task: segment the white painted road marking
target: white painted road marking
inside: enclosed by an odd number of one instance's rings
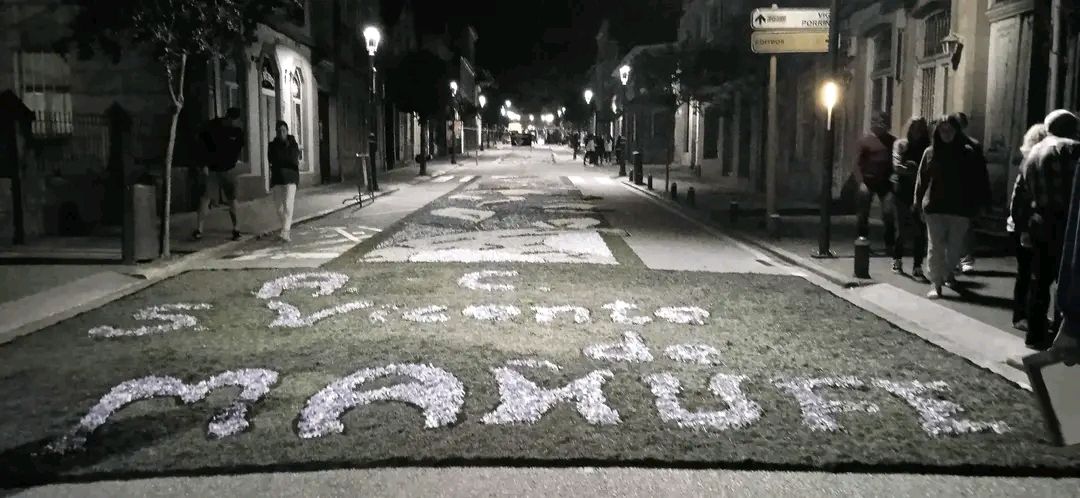
[[[475,176],[464,176],[458,181],[461,183],[466,183],[470,181],[475,178],[477,177]]]
[[[442,175],[436,177],[431,180],[434,183],[442,183],[447,182],[454,178],[454,175]]]
[[[582,177],[576,176],[568,176],[567,178],[573,183],[576,185],[580,185],[580,184],[584,183],[584,181]]]
[[[334,231],[335,231],[347,239],[351,240],[353,242],[360,242],[361,240],[350,233],[346,231],[340,227],[334,227]]]

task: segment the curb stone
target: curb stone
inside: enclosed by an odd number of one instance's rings
[[[107,274],[129,277],[136,280],[97,297],[83,302],[66,301],[58,305],[59,311],[48,313],[45,317],[25,323],[6,323],[0,326],[0,344],[4,344],[17,338],[37,331],[86,312],[90,311],[147,288],[161,281],[174,277],[192,269],[198,263],[225,255],[245,243],[274,231],[269,230],[246,236],[237,241],[229,241],[177,258],[171,262],[157,264],[151,263],[147,267],[126,272],[103,272]],[[295,219],[294,223],[299,224],[323,217],[354,206],[352,203],[321,210]],[[0,305],[0,312],[9,307],[16,307],[20,301],[42,300],[45,295],[52,294],[55,289],[52,289]],[[398,188],[377,192],[374,200],[398,192]],[[96,277],[90,275],[87,279]]]
[[[1008,364],[1009,358],[994,359],[972,347],[966,347],[963,341],[926,328],[885,307],[881,306],[862,296],[860,292],[878,289],[906,292],[888,284],[845,278],[789,252],[769,244],[739,236],[721,234],[707,222],[686,212],[686,208],[629,182],[620,182],[625,188],[648,198],[662,207],[680,213],[686,218],[694,221],[709,233],[734,240],[745,246],[753,246],[777,255],[781,259],[809,271],[792,274],[803,278],[815,285],[911,334],[915,335],[953,354],[957,355],[1023,389],[1031,391],[1026,374]],[[976,320],[953,310],[943,307],[939,312],[964,320]]]

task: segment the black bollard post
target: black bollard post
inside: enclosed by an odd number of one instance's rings
[[[678,190],[677,183],[673,182],[670,185],[670,196],[672,200],[678,200]]]
[[[856,278],[869,279],[870,241],[865,237],[858,237],[854,244],[855,253],[854,260],[854,274]]]
[[[652,190],[653,188],[653,176],[651,175],[650,174],[647,178],[647,186],[649,190]]]
[[[729,205],[729,220],[732,225],[738,224],[739,214],[739,203],[736,201],[731,201]]]
[[[692,186],[687,189],[687,193],[686,197],[688,205],[691,207],[695,207],[696,195],[695,189]]]
[[[641,185],[644,178],[643,167],[643,154],[639,151],[635,151],[633,154],[633,178],[635,185]]]

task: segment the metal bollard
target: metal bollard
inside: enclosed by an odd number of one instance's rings
[[[856,278],[869,279],[870,243],[866,237],[858,237],[854,244],[855,253],[854,254],[854,274]]]
[[[643,167],[643,157],[641,151],[635,151],[633,154],[633,172],[632,179],[636,185],[641,185],[644,178]]]
[[[678,200],[678,190],[677,183],[673,182],[672,182],[670,186],[670,196],[672,200]]]
[[[692,186],[687,189],[686,200],[687,198],[687,204],[691,207],[695,207],[696,195],[695,189]]]
[[[649,190],[652,190],[653,188],[653,176],[651,175],[649,175],[647,179],[647,186]]]
[[[731,201],[729,205],[729,219],[730,223],[734,225],[738,223],[739,215],[739,203],[735,201]]]

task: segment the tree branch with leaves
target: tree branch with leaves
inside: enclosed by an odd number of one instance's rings
[[[65,49],[74,46],[81,58],[89,58],[99,51],[109,55],[116,63],[127,51],[139,51],[150,55],[159,62],[166,76],[171,104],[171,121],[167,149],[162,173],[164,177],[163,216],[161,227],[161,257],[169,257],[172,184],[172,167],[179,116],[185,102],[185,85],[189,61],[197,57],[217,57],[231,53],[243,44],[253,42],[258,25],[289,8],[296,8],[302,5],[299,0],[66,0],[67,4],[78,8],[70,27],[71,34],[60,43]]]

